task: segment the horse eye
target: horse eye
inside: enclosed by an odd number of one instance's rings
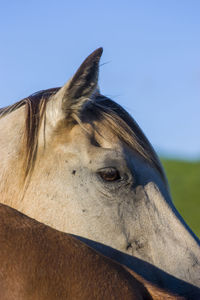
[[[121,179],[121,178],[120,174],[118,170],[114,168],[107,168],[103,169],[98,172],[101,177],[104,181],[116,181],[120,179]]]

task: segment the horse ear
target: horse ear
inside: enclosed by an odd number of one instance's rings
[[[97,91],[98,87],[99,63],[103,50],[102,48],[97,48],[93,53],[89,55],[81,65],[73,77],[59,90],[55,96],[58,101],[61,99],[61,108],[65,118],[69,118],[71,114],[79,115],[82,110],[87,102],[90,101],[94,93]]]

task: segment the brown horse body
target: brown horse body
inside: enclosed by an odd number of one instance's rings
[[[103,256],[70,235],[65,233],[60,232],[34,220],[7,206],[0,204],[0,211],[0,300],[32,300],[79,299],[138,299],[183,299],[180,297],[173,296],[148,283],[139,276],[133,272],[129,273],[129,271],[121,265]]]

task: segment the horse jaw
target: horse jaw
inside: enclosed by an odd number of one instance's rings
[[[154,182],[150,182],[144,186],[138,186],[135,191],[135,204],[129,213],[133,218],[127,217],[126,221],[129,220],[126,225],[129,238],[129,246],[125,252],[148,262],[170,274],[178,278],[197,286],[200,286],[200,280],[199,276],[200,272],[200,265],[199,261],[200,257],[200,248],[197,242],[188,231],[172,204],[166,201],[157,186]],[[130,220],[137,218],[137,222],[132,222],[132,226]],[[136,205],[140,205],[140,209],[136,209]]]

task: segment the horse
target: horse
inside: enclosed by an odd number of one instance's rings
[[[37,220],[58,230],[72,234],[103,254],[123,264],[160,287],[193,299],[200,297],[200,243],[197,237],[191,231],[173,205],[167,180],[161,164],[152,146],[140,128],[131,116],[118,104],[100,93],[98,81],[99,73],[99,63],[102,53],[101,47],[89,55],[72,77],[63,87],[43,90],[0,110],[0,188],[1,202],[16,209]]]
[[[147,282],[132,272],[132,274],[122,266],[97,252],[69,234],[61,232],[30,218],[10,207],[0,204],[0,242],[1,246],[0,253],[0,300],[30,300],[34,299],[41,300],[74,300],[117,299],[136,300],[169,299],[173,300],[184,299],[184,298],[172,295],[166,291],[163,291]]]

